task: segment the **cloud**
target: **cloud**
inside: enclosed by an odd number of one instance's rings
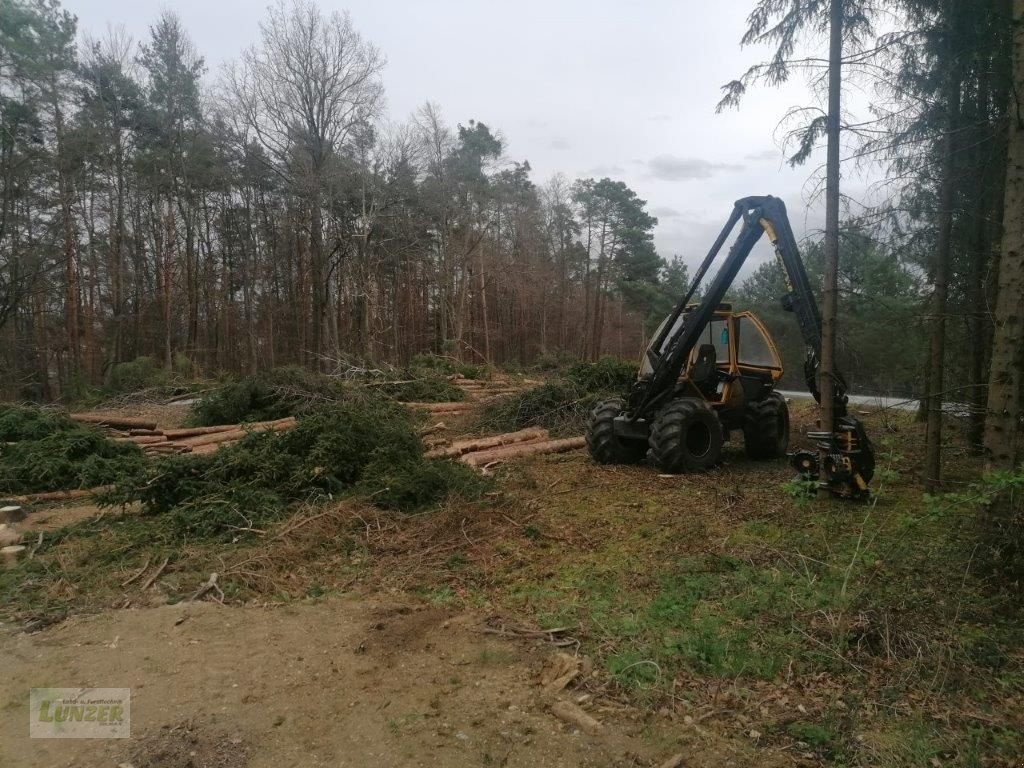
[[[587,175],[598,177],[608,177],[621,176],[625,173],[625,169],[621,166],[616,164],[611,165],[601,165],[593,167],[587,171]]]
[[[659,219],[676,218],[680,217],[683,213],[674,208],[666,206],[652,208],[651,213]]]
[[[560,137],[554,137],[548,143],[548,148],[559,151],[563,151],[571,149],[571,144],[567,139]]]
[[[650,175],[655,178],[668,181],[680,181],[694,179],[707,179],[719,171],[735,171],[742,170],[743,166],[723,163],[714,163],[698,158],[686,158],[669,155],[658,155],[647,162],[647,168]]]
[[[750,161],[756,162],[760,161],[775,160],[781,159],[782,155],[778,149],[768,149],[745,155],[744,159]]]
[[[672,115],[665,113],[660,113],[650,116],[648,119],[652,121],[660,122],[664,122],[672,120]]]

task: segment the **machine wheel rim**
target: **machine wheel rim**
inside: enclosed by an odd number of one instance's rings
[[[707,424],[699,422],[691,425],[686,434],[685,443],[688,452],[695,457],[704,457],[711,449],[711,431]]]

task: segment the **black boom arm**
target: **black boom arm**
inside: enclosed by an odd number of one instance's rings
[[[686,294],[676,306],[651,347],[653,370],[647,380],[643,397],[633,414],[634,418],[646,417],[672,394],[685,364],[753,248],[764,233],[768,234],[785,276],[788,292],[782,299],[784,309],[794,312],[806,346],[805,377],[809,389],[816,401],[821,399],[817,380],[821,348],[821,316],[783,202],[773,196],[755,196],[737,200],[726,224],[700,266]],[[696,307],[688,312],[684,324],[676,329],[677,323],[733,229],[741,219],[743,225],[725,260]],[[846,415],[846,382],[835,373],[834,402],[836,417]]]

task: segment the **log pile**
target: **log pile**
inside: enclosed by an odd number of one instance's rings
[[[496,448],[516,443],[520,444],[543,441],[549,438],[547,430],[540,428],[531,428],[515,432],[486,437],[475,438],[454,442],[447,446],[434,448],[425,454],[426,458],[457,458],[470,453]]]
[[[236,444],[250,432],[286,430],[296,425],[296,419],[292,417],[271,421],[201,427],[160,430],[154,423],[139,419],[102,416],[94,414],[74,414],[70,417],[76,421],[104,427],[109,437],[116,442],[131,443],[139,446],[147,456],[157,456],[188,453],[203,455],[211,453],[223,446]]]
[[[586,443],[584,436],[560,439],[532,441],[464,454],[460,457],[461,461],[475,467],[482,468],[488,467],[511,459],[534,455],[560,453],[578,449],[584,447]]]
[[[410,408],[428,413],[431,416],[456,416],[472,412],[481,404],[485,404],[496,399],[518,393],[540,383],[532,380],[516,380],[500,377],[482,380],[469,379],[457,374],[449,377],[450,382],[461,389],[466,395],[466,400],[446,402],[407,402],[401,403]]]
[[[490,467],[508,460],[533,455],[559,453],[585,447],[585,438],[579,437],[560,439],[551,439],[547,430],[540,428],[530,428],[514,432],[482,437],[476,437],[441,445],[435,445],[425,454],[426,458],[446,458],[457,459],[471,466],[486,470]]]
[[[500,376],[496,376],[489,379],[467,379],[460,374],[456,374],[448,378],[450,382],[464,391],[468,400],[486,402],[502,397],[517,393],[542,383],[532,380],[514,380]]]

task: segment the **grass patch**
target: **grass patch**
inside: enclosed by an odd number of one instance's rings
[[[474,558],[467,579],[500,586],[486,593],[490,604],[504,605],[541,627],[567,627],[621,692],[636,705],[691,715],[710,731],[738,736],[749,747],[791,750],[809,760],[845,765],[1009,765],[1022,749],[1016,711],[1024,695],[1024,635],[1013,596],[992,588],[978,562],[984,549],[974,509],[980,489],[967,485],[963,498],[924,499],[905,463],[918,461],[917,425],[901,422],[878,441],[881,447],[875,506],[820,499],[798,504],[781,489],[789,474],[783,463],[755,463],[731,454],[722,468],[701,477],[661,478],[639,467],[597,468],[582,459],[568,467],[536,466],[532,478],[512,476],[515,509],[533,509],[536,513],[495,548],[513,566],[502,573],[474,574],[486,558]],[[970,476],[970,468],[950,460],[950,477]]]

